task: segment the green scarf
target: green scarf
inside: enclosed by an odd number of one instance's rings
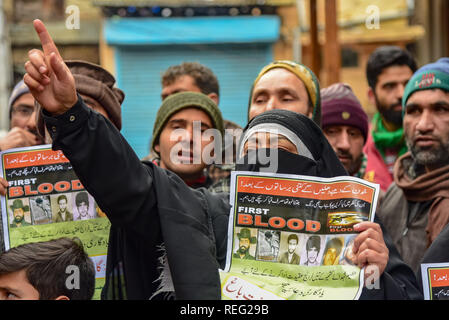
[[[367,161],[367,157],[365,153],[362,153],[362,162],[359,171],[354,175],[355,177],[363,179],[365,175],[366,171]]]
[[[384,159],[385,155],[385,149],[394,148],[398,149],[398,157],[407,152],[407,147],[403,135],[403,127],[395,131],[388,131],[383,124],[382,119],[379,112],[374,115],[373,120],[374,129],[372,132],[372,136],[376,146]]]

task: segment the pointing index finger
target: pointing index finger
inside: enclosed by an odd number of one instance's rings
[[[41,44],[43,49],[43,51],[46,56],[52,54],[50,53],[54,52],[60,57],[59,51],[58,50],[46,28],[42,21],[38,19],[37,19],[33,21],[33,23],[34,27],[40,39]]]

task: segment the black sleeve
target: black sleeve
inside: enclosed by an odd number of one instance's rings
[[[389,259],[383,274],[381,276],[377,285],[373,284],[370,288],[364,287],[360,299],[363,300],[404,300],[402,299],[422,300],[423,298],[421,291],[419,289],[415,275],[412,270],[402,259],[391,238],[381,222],[376,216],[374,222],[379,223],[382,230],[385,243],[389,251]]]
[[[231,207],[229,203],[229,194],[225,193],[212,193],[208,190],[204,190],[205,195],[208,203],[209,211],[208,209],[209,218],[211,222],[211,227],[213,231],[216,248],[216,252],[217,260],[221,269],[224,269],[226,263],[227,249],[228,239],[229,221],[230,209]]]
[[[47,128],[53,140],[53,150],[61,150],[70,161],[79,179],[86,189],[95,199],[100,208],[105,212],[112,223],[130,227],[136,232],[143,233],[148,229],[148,224],[151,219],[142,219],[142,213],[148,213],[155,204],[155,200],[153,184],[152,167],[142,164],[137,156],[121,134],[112,123],[100,114],[87,107],[79,95],[78,101],[72,108],[62,115],[53,117],[43,110],[43,114]]]

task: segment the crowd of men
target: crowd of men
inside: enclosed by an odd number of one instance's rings
[[[372,53],[366,67],[369,100],[378,108],[371,122],[349,84],[339,83],[321,89],[317,78],[307,66],[289,61],[276,61],[262,68],[251,87],[249,105],[241,108],[248,113],[248,123],[244,129],[223,118],[219,106],[219,83],[212,71],[204,65],[186,62],[169,68],[162,76],[162,102],[155,119],[149,156],[139,159],[121,134],[121,105],[125,96],[115,85],[115,78],[101,67],[84,61],[64,61],[42,23],[36,19],[34,25],[43,48],[29,51],[24,79],[14,88],[9,101],[11,130],[0,139],[0,150],[51,143],[54,150],[63,150],[81,181],[111,221],[105,286],[102,292],[102,299],[221,299],[218,269],[224,267],[227,252],[230,170],[258,171],[265,167],[260,159],[250,162],[251,150],[277,149],[277,163],[272,172],[328,177],[352,175],[380,185],[381,195],[374,222],[362,222],[354,227],[359,234],[354,241],[352,256],[359,267],[375,266],[379,272],[380,289],[363,289],[361,299],[422,299],[420,264],[426,262],[449,262],[449,254],[444,249],[449,243],[449,211],[445,210],[449,201],[449,57],[418,68],[410,52],[395,46],[381,46]],[[0,298],[90,299],[93,293],[92,266],[88,257],[79,252],[81,245],[76,241],[65,239],[16,247],[0,255]],[[38,271],[56,258],[58,268],[76,263],[82,265],[85,289],[82,293],[69,292],[56,280],[45,289],[35,277],[51,277]],[[202,155],[214,137],[194,134],[199,120],[201,133],[214,128],[224,136],[226,128],[243,129],[243,136],[231,138],[231,161],[209,163]],[[251,243],[251,235],[244,228],[239,234],[239,241]],[[289,262],[297,258],[290,249],[282,259]],[[0,178],[0,193],[5,196],[8,184]],[[312,238],[307,247],[314,250],[321,245]],[[289,243],[294,249],[299,240],[291,236]],[[180,129],[184,132],[173,139],[174,133]],[[243,251],[235,256],[249,255]]]

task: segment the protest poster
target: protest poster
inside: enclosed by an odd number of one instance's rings
[[[378,185],[354,177],[321,178],[305,176],[266,173],[244,172],[232,172],[230,201],[231,205],[228,236],[228,247],[226,267],[220,271],[222,294],[222,299],[239,300],[274,300],[281,299],[296,300],[359,299],[363,285],[363,271],[352,262],[353,253],[352,249],[353,241],[357,234],[353,229],[354,224],[364,221],[373,221],[379,192]]]
[[[449,300],[449,262],[445,263],[435,263],[421,264],[421,271],[423,286],[424,300]]]
[[[46,241],[62,237],[79,238],[83,244],[85,250],[94,263],[96,271],[96,280],[95,291],[93,299],[99,299],[105,280],[105,272],[110,223],[93,198],[85,189],[76,175],[69,161],[61,151],[53,151],[49,145],[12,149],[0,153],[1,158],[0,167],[1,176],[8,181],[9,185],[6,196],[1,196],[1,201],[3,236],[5,250],[27,243]]]

